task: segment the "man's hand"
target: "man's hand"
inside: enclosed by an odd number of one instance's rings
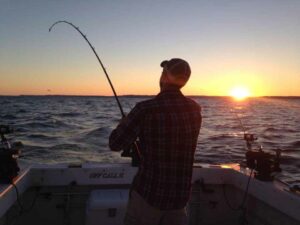
[[[119,124],[118,125],[126,123],[128,119],[127,115],[123,116],[119,121]]]

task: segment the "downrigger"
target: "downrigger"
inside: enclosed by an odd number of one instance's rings
[[[274,178],[274,173],[277,172],[281,172],[280,163],[281,149],[279,149],[275,150],[275,155],[269,153],[262,150],[262,146],[261,146],[256,150],[253,149],[253,145],[257,139],[254,135],[255,134],[244,133],[244,139],[246,142],[246,146],[247,150],[246,155],[246,161],[247,167],[254,170],[254,174],[255,178],[256,178],[263,181],[272,181]]]
[[[17,160],[20,154],[20,150],[18,149],[12,148],[8,140],[8,139],[4,136],[8,134],[13,133],[13,129],[10,127],[6,125],[0,125],[0,135],[1,139],[0,148],[0,183],[12,183],[14,178],[17,176],[20,169],[18,165]]]

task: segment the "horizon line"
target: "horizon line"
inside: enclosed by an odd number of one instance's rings
[[[54,95],[48,94],[30,94],[10,95],[1,95],[0,93],[0,97],[116,97],[113,95],[76,95],[65,94],[67,95],[61,94],[52,94]],[[272,97],[291,98],[299,98],[300,96],[300,95],[266,95],[264,96],[249,96],[246,98],[257,98]],[[118,95],[118,97],[152,97],[158,95],[156,94],[151,95],[144,94],[146,95],[140,94],[127,94],[123,95]],[[186,95],[184,96],[191,97],[231,97],[233,96],[227,95]]]

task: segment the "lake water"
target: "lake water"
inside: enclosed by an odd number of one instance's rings
[[[31,163],[35,163],[80,162],[92,161],[97,162],[119,162],[123,160],[118,153],[110,152],[108,148],[108,138],[110,133],[116,126],[121,116],[113,97],[82,97],[60,96],[29,96],[9,97],[1,96],[0,101],[0,124],[12,125],[16,132],[8,137],[14,142],[18,141],[23,144],[21,160]],[[280,178],[287,182],[300,184],[300,98],[253,98],[243,101],[238,101],[225,97],[191,97],[202,106],[203,123],[200,133],[195,157],[197,162],[217,164],[224,163],[239,163],[244,160],[245,152],[245,142],[243,138],[243,129],[256,135],[258,144],[263,146],[264,150],[271,151],[279,148],[283,149],[282,158],[282,171]],[[137,103],[151,97],[121,97],[120,100],[126,113]]]

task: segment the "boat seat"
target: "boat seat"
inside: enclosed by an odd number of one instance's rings
[[[112,225],[123,224],[123,220],[125,215],[129,192],[129,190],[121,189],[102,189],[100,190],[93,190],[90,194],[87,202],[86,213],[86,225]]]

